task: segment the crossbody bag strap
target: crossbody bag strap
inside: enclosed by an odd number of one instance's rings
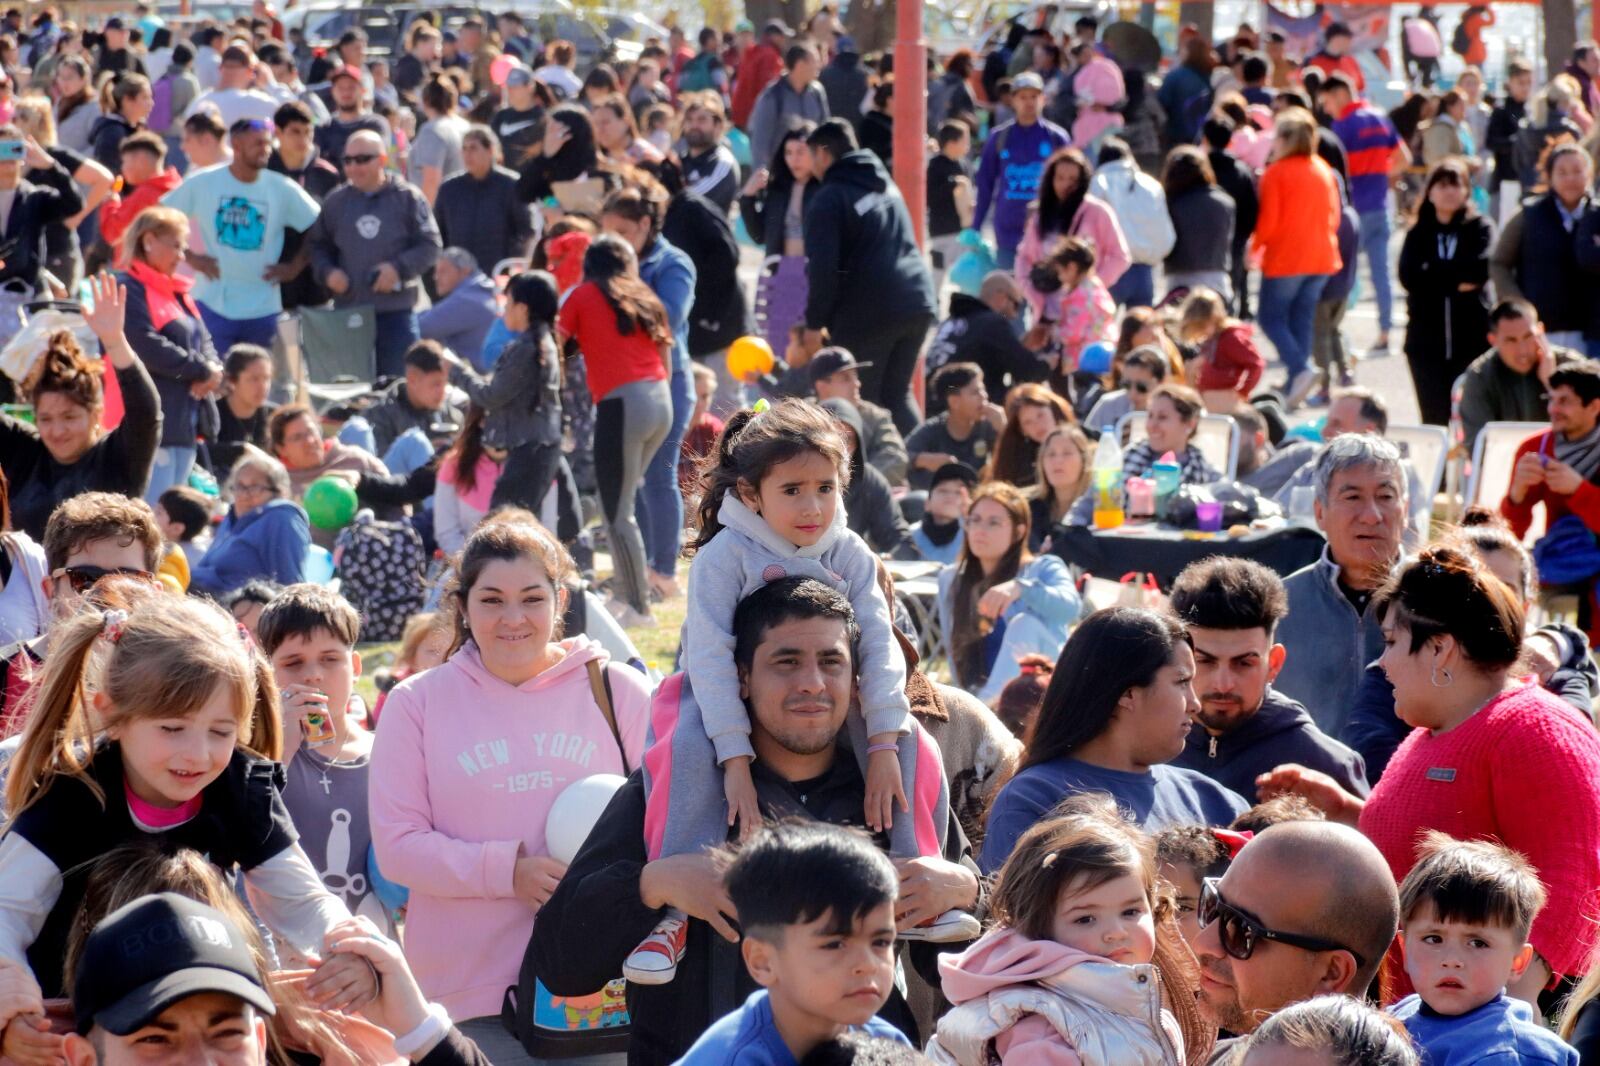
[[[608,726],[616,744],[626,773],[631,773],[614,708],[612,689],[609,674],[599,660],[591,659],[586,663],[592,695]]]

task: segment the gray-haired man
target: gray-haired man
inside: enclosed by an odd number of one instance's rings
[[[1391,442],[1369,434],[1344,434],[1324,445],[1314,462],[1315,518],[1328,540],[1322,558],[1285,579],[1290,611],[1278,629],[1278,639],[1288,650],[1287,660],[1275,686],[1305,705],[1321,731],[1339,739],[1364,667],[1382,653],[1381,631],[1372,606],[1373,594],[1385,583],[1400,557],[1402,537],[1407,523],[1407,481],[1398,449]]]
[[[443,250],[433,268],[438,297],[433,306],[419,315],[418,326],[422,339],[436,341],[481,368],[482,349],[489,331],[499,313],[494,282],[481,270],[475,255],[460,247],[453,246]]]

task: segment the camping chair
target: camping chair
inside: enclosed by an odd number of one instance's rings
[[[1482,429],[1473,448],[1471,466],[1463,499],[1464,508],[1479,505],[1496,510],[1509,489],[1517,448],[1530,437],[1549,430],[1548,423],[1524,422],[1488,422]],[[1544,534],[1546,520],[1543,505],[1538,505],[1525,540],[1530,545]]]
[[[376,335],[375,312],[369,305],[343,308],[300,308],[298,340],[300,370],[306,391],[319,410],[335,403],[343,403],[371,391],[376,375],[375,339]]]
[[[1386,437],[1402,448],[1402,452],[1408,459],[1429,502],[1429,508],[1417,516],[1419,543],[1426,543],[1430,532],[1429,526],[1435,498],[1439,492],[1444,476],[1448,452],[1449,434],[1443,427],[1424,425],[1390,425]]]
[[[1193,443],[1208,462],[1230,480],[1236,477],[1240,443],[1237,423],[1228,415],[1202,414]],[[1117,435],[1125,441],[1124,447],[1130,447],[1148,439],[1146,427],[1147,412],[1130,411],[1120,419],[1116,428]]]

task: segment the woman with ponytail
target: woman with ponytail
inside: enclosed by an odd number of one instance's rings
[[[162,412],[154,383],[123,334],[125,293],[112,277],[103,274],[91,279],[93,306],[84,316],[101,342],[121,392],[124,414],[118,427],[107,432],[101,426],[104,409],[103,362],[87,357],[70,331],[59,330],[48,337],[46,350],[22,384],[21,393],[34,407],[33,424],[0,412],[0,452],[11,487],[10,499],[13,527],[41,540],[50,513],[62,500],[92,490],[115,492],[136,498],[144,496],[162,429]]]
[[[114,175],[120,175],[121,159],[120,144],[127,136],[142,129],[154,106],[154,96],[149,80],[140,73],[112,74],[101,83],[99,93],[100,114],[90,131],[90,145],[93,158]]]
[[[1335,819],[1357,826],[1384,853],[1398,883],[1412,869],[1424,830],[1443,832],[1457,839],[1490,839],[1522,853],[1535,866],[1550,895],[1527,937],[1535,950],[1534,962],[1507,992],[1531,1002],[1552,978],[1585,973],[1597,935],[1593,919],[1594,886],[1600,883],[1600,742],[1592,723],[1523,672],[1524,616],[1523,599],[1466,549],[1447,544],[1428,548],[1393,577],[1376,599],[1386,649],[1379,662],[1394,689],[1395,713],[1412,728],[1367,799],[1354,797],[1325,775],[1293,764],[1258,779],[1262,798],[1286,791],[1301,794]],[[1412,991],[1402,967],[1389,965],[1396,999]]]
[[[30,965],[45,997],[62,994],[62,960],[94,860],[127,843],[159,837],[163,846],[194,848],[222,870],[241,869],[253,908],[286,949],[308,958],[321,954],[326,933],[351,916],[344,904],[327,890],[301,848],[279,791],[283,784],[281,723],[272,671],[249,637],[224,610],[204,600],[154,596],[128,612],[87,607],[57,626],[35,705],[5,785],[9,828],[0,842],[0,958]],[[339,987],[337,1005],[363,1004],[377,990],[369,972],[358,966]],[[42,1037],[30,1018],[12,1018],[5,1040]]]

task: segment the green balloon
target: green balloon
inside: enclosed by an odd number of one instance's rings
[[[331,531],[342,529],[354,518],[358,507],[356,492],[346,480],[332,476],[323,476],[308,486],[303,496],[303,505],[311,524],[319,529]]]

